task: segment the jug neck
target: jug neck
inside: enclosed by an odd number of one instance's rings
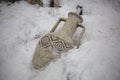
[[[64,32],[65,33],[72,38],[77,28],[77,24],[80,23],[82,23],[83,20],[82,17],[77,14],[73,12],[70,12],[68,15],[68,17],[65,23],[61,29],[60,32]]]

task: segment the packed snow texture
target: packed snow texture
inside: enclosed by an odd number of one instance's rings
[[[120,5],[120,1],[118,0],[65,0],[61,0],[61,3],[62,7],[60,8],[48,8],[47,5],[48,4],[46,0],[45,0],[44,4],[47,6],[43,7],[39,7],[38,5],[31,5],[24,1],[14,3],[14,4],[10,5],[3,3],[0,4],[0,80],[120,80]],[[58,19],[58,18],[62,17],[67,18],[67,14],[72,11],[76,12],[76,8],[77,4],[78,4],[82,5],[84,10],[82,18],[84,19],[83,24],[86,28],[86,31],[83,38],[82,39],[81,44],[79,49],[74,48],[65,53],[62,54],[61,58],[58,59],[54,61],[47,65],[45,69],[41,71],[39,70],[34,70],[32,67],[32,59],[36,45],[41,37],[45,34],[49,32]],[[76,39],[79,34],[79,30],[77,34],[76,32]]]

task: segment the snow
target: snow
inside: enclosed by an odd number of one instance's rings
[[[0,80],[120,80],[120,35],[120,13],[119,6],[117,2],[120,0],[116,0],[113,4],[112,0],[105,0],[97,0],[88,0],[90,1],[84,0],[62,0],[61,2],[62,6],[63,7],[58,9],[56,8],[49,8],[46,6],[42,8],[37,5],[31,5],[25,2],[26,1],[17,2],[11,5],[7,6],[7,4],[3,3],[0,4]],[[84,18],[83,24],[86,28],[86,31],[84,36],[82,39],[82,43],[79,49],[73,48],[75,49],[70,50],[67,52],[62,54],[61,58],[58,59],[50,63],[45,69],[41,71],[39,70],[35,70],[32,68],[31,61],[34,54],[35,47],[39,40],[40,39],[35,37],[40,37],[47,33],[48,33],[55,23],[58,18],[63,17],[67,18],[67,16],[68,12],[77,10],[75,8],[77,4],[79,4],[83,5],[84,11],[83,20]],[[46,5],[48,4],[47,2]]]

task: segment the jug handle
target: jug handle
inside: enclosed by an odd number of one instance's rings
[[[64,18],[59,18],[55,25],[53,27],[50,31],[50,32],[54,32],[55,30],[58,26],[61,21],[64,21],[65,23],[66,19]]]
[[[85,32],[85,28],[82,24],[78,23],[77,26],[78,27],[79,27],[83,28],[81,33],[80,34],[79,38],[78,36],[77,45],[77,50],[79,48],[81,39],[83,35]]]

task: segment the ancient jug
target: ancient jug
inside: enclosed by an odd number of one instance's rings
[[[40,40],[36,47],[36,49],[33,57],[32,64],[33,62],[33,67],[36,69],[40,69],[45,67],[50,61],[55,59],[58,55],[53,53],[56,53],[54,52],[59,53],[63,51],[67,51],[67,50],[72,48],[74,47],[74,43],[72,39],[73,36],[75,32],[78,27],[82,28],[82,32],[81,32],[79,37],[77,43],[76,42],[77,48],[78,48],[80,44],[80,41],[85,31],[85,27],[81,24],[83,22],[83,18],[79,15],[77,13],[71,12],[68,14],[68,18],[67,19],[61,18],[59,19],[55,25],[48,34],[44,35]],[[64,21],[65,23],[63,26],[58,32],[54,32],[58,25],[61,21]]]

